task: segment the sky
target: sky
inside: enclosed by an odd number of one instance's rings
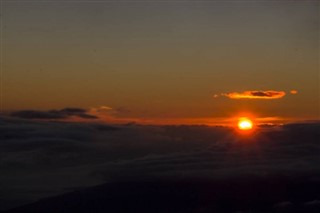
[[[174,1],[156,0],[83,1],[77,0],[0,0],[0,45],[1,77],[0,88],[0,211],[50,197],[101,184],[110,184],[115,187],[121,182],[155,180],[161,181],[207,179],[211,181],[222,181],[225,186],[231,186],[233,192],[221,187],[221,192],[213,190],[217,196],[234,195],[237,188],[232,186],[233,181],[243,182],[246,189],[253,189],[251,198],[238,193],[225,203],[237,212],[262,212],[233,205],[238,195],[249,205],[257,198],[276,212],[279,206],[289,207],[299,211],[299,206],[320,206],[318,193],[320,186],[319,130],[320,126],[319,19],[319,1],[266,1],[262,0],[228,1],[178,0]],[[253,129],[246,130],[236,127],[238,120],[250,122],[246,117],[253,120]],[[212,203],[220,204],[217,200],[208,193],[208,209]],[[130,199],[130,191],[115,190]],[[264,186],[266,193],[259,191],[257,186]],[[269,189],[268,183],[276,184]],[[295,194],[301,197],[294,200]]]
[[[1,49],[2,55],[1,80],[2,96],[1,111],[8,112],[25,110],[48,111],[74,107],[88,110],[89,114],[114,122],[133,121],[144,123],[216,123],[246,113],[264,119],[271,118],[275,120],[316,120],[320,118],[319,85],[319,1],[145,1],[11,1],[1,0],[2,21],[1,32],[2,36]]]

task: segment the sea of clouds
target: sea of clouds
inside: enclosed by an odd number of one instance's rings
[[[155,179],[181,179],[194,178],[217,179],[244,177],[249,176],[266,177],[275,175],[293,177],[299,175],[306,175],[313,180],[320,180],[320,130],[320,123],[291,124],[287,125],[258,127],[253,135],[241,135],[232,128],[203,126],[165,126],[121,125],[109,125],[101,123],[87,122],[80,123],[70,122],[38,121],[11,117],[0,117],[0,210],[9,208],[50,196],[61,194],[81,188],[108,182]]]

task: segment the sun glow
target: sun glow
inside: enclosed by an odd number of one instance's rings
[[[250,130],[253,128],[253,123],[250,119],[246,118],[240,118],[238,122],[238,128],[241,130],[245,130],[243,131]]]

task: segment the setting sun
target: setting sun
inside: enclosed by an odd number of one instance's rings
[[[238,123],[238,128],[241,130],[251,130],[253,128],[253,124],[251,120],[247,118],[241,118]]]

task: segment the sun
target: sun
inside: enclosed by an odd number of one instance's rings
[[[253,127],[253,123],[249,118],[243,117],[244,118],[240,118],[238,122],[238,127],[240,130],[247,131],[252,129]]]

